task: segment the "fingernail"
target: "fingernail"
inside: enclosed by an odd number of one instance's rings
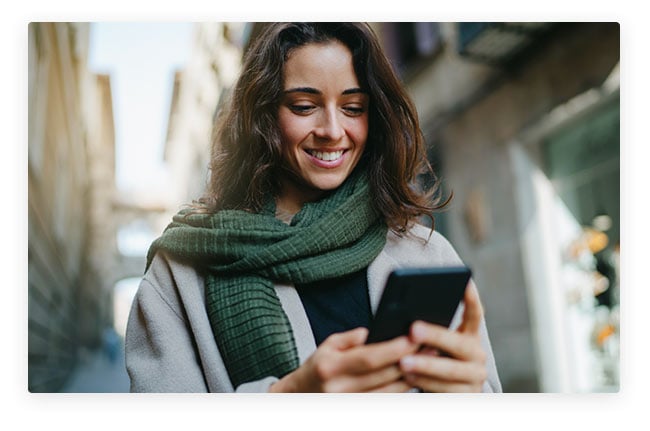
[[[409,371],[414,369],[416,361],[416,359],[412,356],[404,356],[400,361],[401,366],[405,371]]]
[[[423,324],[416,322],[413,326],[412,331],[413,335],[416,339],[420,339],[425,336],[425,332],[426,330]]]

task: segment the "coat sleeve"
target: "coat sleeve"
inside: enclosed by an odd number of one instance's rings
[[[480,329],[481,341],[483,348],[487,355],[486,362],[487,378],[483,385],[482,392],[495,393],[502,393],[502,388],[499,377],[493,352],[491,346],[484,318],[481,323]]]
[[[166,299],[155,285],[145,277],[140,285],[132,306],[128,322],[125,342],[126,366],[131,382],[131,392],[207,392],[208,388],[190,334],[186,320],[179,310],[173,308],[170,300]]]

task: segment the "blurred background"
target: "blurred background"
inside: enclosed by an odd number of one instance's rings
[[[447,236],[473,272],[483,300],[488,328],[504,392],[611,392],[619,390],[620,111],[619,98],[620,27],[617,23],[426,22],[406,23],[372,23],[394,67],[417,106],[432,165],[453,199],[448,209],[435,215],[436,229]],[[28,28],[28,387],[30,392],[127,392],[130,386],[124,365],[123,340],[130,305],[144,268],[146,250],[180,208],[200,195],[206,182],[212,121],[238,74],[242,54],[264,23],[46,23],[32,22]]]

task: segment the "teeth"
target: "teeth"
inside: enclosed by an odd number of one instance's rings
[[[323,152],[319,151],[309,150],[308,152],[313,156],[321,160],[326,161],[333,161],[338,159],[342,156],[343,152],[344,151],[327,152]]]

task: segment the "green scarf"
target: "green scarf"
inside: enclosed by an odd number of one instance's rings
[[[299,363],[295,342],[288,319],[274,290],[274,282],[301,284],[343,276],[367,267],[379,253],[385,244],[387,228],[372,202],[367,178],[365,172],[355,172],[338,189],[319,201],[305,204],[289,225],[275,219],[275,205],[272,200],[259,214],[236,210],[224,210],[214,214],[188,214],[186,210],[178,213],[159,239],[154,241],[147,255],[147,269],[157,251],[163,251],[181,261],[188,261],[204,275],[207,312],[215,339],[234,387],[268,376],[281,377],[297,368]]]

